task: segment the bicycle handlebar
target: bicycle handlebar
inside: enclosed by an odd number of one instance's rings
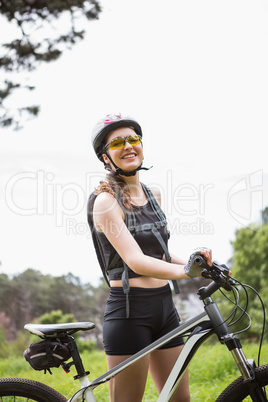
[[[211,279],[219,285],[219,286],[224,288],[225,290],[230,291],[235,284],[236,283],[230,276],[230,269],[225,265],[220,265],[214,262],[212,263],[212,267],[208,265],[206,260],[203,256],[199,255],[198,255],[194,257],[194,263],[204,269],[201,272],[202,277],[206,278],[207,279]]]

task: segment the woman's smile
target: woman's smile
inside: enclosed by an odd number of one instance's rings
[[[123,156],[122,155],[122,159],[126,159],[135,158],[136,156],[136,154],[132,152],[132,153],[127,154]]]

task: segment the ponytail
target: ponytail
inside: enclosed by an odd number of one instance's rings
[[[128,185],[122,177],[118,176],[116,176],[112,173],[108,173],[106,176],[106,181],[100,181],[99,186],[95,189],[95,194],[98,195],[103,192],[107,192],[111,194],[116,198],[119,198],[122,204],[127,210],[131,210],[132,208],[130,201],[130,196],[129,187]]]

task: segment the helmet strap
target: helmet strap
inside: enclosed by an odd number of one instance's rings
[[[128,172],[129,171],[124,171],[116,165],[110,156],[106,151],[105,153],[106,155],[114,167],[115,169],[115,171],[111,171],[111,173],[117,176],[117,175],[121,175],[129,177],[135,175],[137,171],[142,170],[148,170],[152,168],[152,165],[150,168],[142,167],[142,162],[139,167],[138,167],[132,171]]]

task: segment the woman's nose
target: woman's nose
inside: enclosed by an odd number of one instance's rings
[[[126,138],[124,149],[128,149],[132,148],[132,146],[128,141]]]

